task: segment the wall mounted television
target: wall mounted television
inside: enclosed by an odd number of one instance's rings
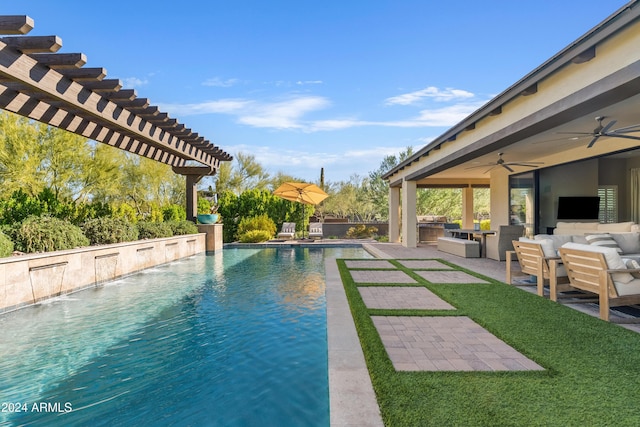
[[[557,220],[598,220],[599,216],[600,201],[600,197],[581,196],[576,196],[572,197],[558,197],[558,207]]]

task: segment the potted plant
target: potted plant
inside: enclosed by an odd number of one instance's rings
[[[214,224],[218,222],[220,218],[218,212],[217,214],[218,208],[218,204],[216,203],[211,206],[206,199],[202,199],[206,201],[206,207],[204,204],[198,203],[198,212],[197,219],[199,223],[204,224]]]

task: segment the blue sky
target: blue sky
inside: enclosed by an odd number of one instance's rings
[[[230,153],[251,153],[271,173],[281,172],[315,182],[324,166],[326,181],[348,180],[353,174],[363,177],[378,168],[385,155],[398,153],[410,145],[418,150],[627,3],[623,0],[452,1],[418,0],[329,0],[322,2],[270,0],[198,1],[137,0],[100,2],[73,0],[21,0],[0,6],[3,15],[29,15],[36,23],[31,35],[58,35],[64,43],[60,52],[83,52],[87,57],[87,67],[106,67],[108,78],[117,78],[178,120]]]

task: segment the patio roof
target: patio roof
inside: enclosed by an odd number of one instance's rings
[[[29,16],[0,16],[0,34],[9,36],[0,37],[0,108],[27,117],[171,166],[175,172],[183,174],[214,175],[221,161],[232,161],[231,155],[149,103],[146,98],[138,98],[135,90],[123,89],[120,80],[106,78],[105,68],[82,68],[87,61],[83,53],[57,53],[63,44],[58,36],[24,36],[34,28],[34,21]]]
[[[640,0],[632,0],[598,25],[488,102],[483,106],[384,175],[392,187],[400,186],[403,180],[416,182],[419,187],[433,181],[486,179],[490,163],[498,161],[500,152],[505,152],[505,161],[538,162],[546,167],[578,159],[584,159],[637,148],[639,141],[619,138],[607,138],[606,143],[599,143],[587,150],[586,146],[589,141],[578,141],[567,136],[561,141],[562,132],[592,132],[597,125],[596,117],[605,117],[604,124],[616,119],[616,128],[640,124],[640,57],[637,52],[637,29],[640,18]],[[516,173],[530,169],[514,168]]]

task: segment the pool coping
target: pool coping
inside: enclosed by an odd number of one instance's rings
[[[327,258],[325,264],[328,359],[330,414],[330,427],[384,426],[363,353],[335,258]]]

